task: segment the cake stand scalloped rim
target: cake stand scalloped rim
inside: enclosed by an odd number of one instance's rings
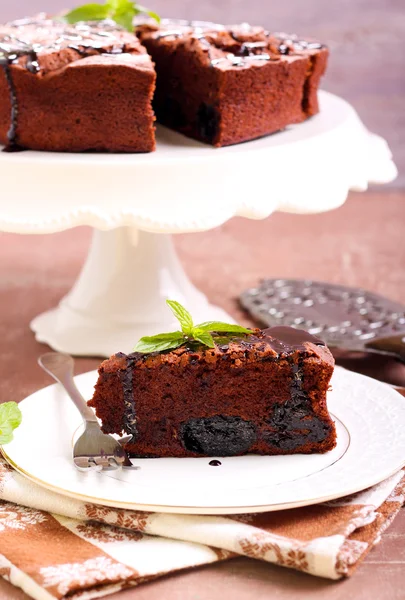
[[[367,131],[351,106],[339,97],[320,91],[321,112],[308,121],[271,136],[235,146],[217,149],[206,146],[163,128],[158,135],[158,147],[155,153],[147,155],[63,154],[32,152],[0,155],[0,172],[7,195],[0,199],[0,230],[21,233],[49,233],[88,224],[103,231],[126,225],[152,232],[171,233],[206,230],[220,225],[235,215],[255,219],[267,218],[274,210],[301,213],[315,213],[334,209],[343,204],[350,190],[365,190],[370,183],[387,183],[396,177],[397,172],[386,141]],[[75,195],[71,190],[71,181],[76,181]]]

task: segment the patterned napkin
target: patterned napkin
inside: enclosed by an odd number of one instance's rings
[[[0,575],[37,600],[72,598],[81,600],[100,597],[174,571],[226,559],[236,555],[243,555],[303,571],[314,575],[335,579],[350,575],[392,521],[403,504],[405,491],[405,471],[399,472],[375,487],[355,495],[325,504],[278,512],[224,517],[179,515],[130,511],[89,504],[45,490],[16,472],[0,457]]]

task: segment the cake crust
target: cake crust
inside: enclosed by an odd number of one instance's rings
[[[249,336],[225,341],[216,345],[213,349],[191,344],[169,352],[146,354],[117,354],[101,364],[94,396],[89,405],[95,408],[97,416],[102,420],[103,430],[108,433],[125,433],[133,435],[133,439],[125,448],[131,455],[152,457],[163,456],[229,456],[249,453],[272,454],[325,452],[333,448],[336,442],[335,428],[327,410],[326,396],[334,364],[333,356],[321,341],[305,332],[282,327],[262,331],[256,330]]]

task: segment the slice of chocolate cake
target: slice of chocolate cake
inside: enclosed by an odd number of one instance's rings
[[[293,35],[267,33],[262,27],[252,27],[246,24],[230,27],[210,23],[165,20],[159,25],[140,25],[137,29],[137,34],[155,62],[157,73],[157,86],[154,102],[154,106],[158,121],[189,136],[217,146],[224,146],[260,137],[280,130],[291,124],[298,123],[318,112],[317,91],[320,79],[326,68],[328,53],[327,48],[318,42],[300,39]]]
[[[53,151],[72,151],[149,152],[155,149],[154,126],[154,115],[151,105],[155,84],[155,72],[151,59],[133,34],[119,29],[115,23],[108,21],[70,25],[41,15],[35,18],[15,21],[0,27],[0,141],[9,151],[24,148]]]
[[[335,426],[327,410],[326,397],[335,360],[322,341],[306,332],[286,327],[277,327],[263,331],[255,330],[250,334],[218,340],[213,349],[191,341],[173,350],[148,354],[117,354],[101,364],[94,396],[89,405],[94,407],[106,433],[131,434],[134,438],[125,448],[133,457],[174,457],[231,456],[249,453],[264,454],[321,453],[332,449],[336,442]]]

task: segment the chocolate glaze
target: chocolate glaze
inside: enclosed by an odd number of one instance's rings
[[[251,333],[253,334],[243,337],[235,338],[248,350],[264,342],[268,345],[279,355],[285,355],[290,354],[296,351],[301,351],[306,349],[304,344],[311,343],[320,346],[325,346],[325,343],[320,339],[308,333],[307,331],[284,326],[278,326]]]
[[[211,460],[209,463],[210,466],[220,466],[223,464],[218,460]]]
[[[265,329],[262,332],[266,340],[277,353],[290,352],[296,350],[301,350],[305,349],[305,343],[311,343],[320,346],[325,346],[325,344],[322,340],[306,331],[285,326],[278,326]]]
[[[24,19],[11,22],[4,27],[5,32],[0,32],[0,66],[3,70],[6,78],[10,94],[11,110],[11,122],[7,137],[9,142],[4,151],[11,151],[22,150],[18,143],[18,100],[10,66],[21,63],[20,59],[25,59],[24,67],[33,75],[37,75],[41,70],[38,55],[43,52],[68,48],[75,51],[82,57],[98,54],[115,54],[125,52],[125,44],[121,43],[114,34],[119,28],[115,23],[106,20],[95,24],[90,23],[86,24],[80,23],[73,25],[47,19],[45,14],[33,19]],[[48,29],[51,33],[50,40],[37,42],[29,40],[29,33],[27,40],[23,39],[27,32],[32,27]],[[113,45],[111,49],[105,47],[108,42]]]

